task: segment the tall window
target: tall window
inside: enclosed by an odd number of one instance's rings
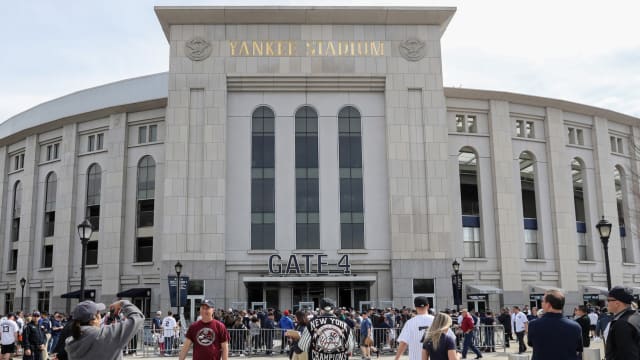
[[[251,171],[251,249],[275,249],[275,244],[275,145],[275,117],[273,111],[267,107],[261,106],[252,113],[252,148]]]
[[[521,192],[524,222],[524,240],[527,259],[539,259],[539,254],[537,232],[537,217],[535,175],[535,160],[532,154],[523,151],[519,158],[520,175],[521,185]]]
[[[87,189],[86,212],[86,216],[91,223],[94,231],[99,231],[100,225],[100,211],[101,189],[101,168],[98,164],[94,164],[89,167],[87,174]],[[98,264],[97,263],[98,240],[91,240],[87,245],[87,264],[92,265]]]
[[[6,293],[5,294],[5,313],[7,313],[7,314],[14,311],[14,292],[8,292]]]
[[[318,158],[318,117],[316,111],[310,107],[306,106],[299,109],[295,115],[295,164],[296,186],[296,249],[320,249],[319,207],[319,181]]]
[[[94,164],[89,167],[87,174],[87,183],[86,206],[86,216],[92,224],[93,231],[99,231],[100,209],[101,187],[101,168],[98,164]]]
[[[464,251],[465,257],[475,258],[482,257],[480,230],[480,207],[477,175],[478,171],[477,157],[473,149],[465,147],[460,150],[458,157],[462,219]]]
[[[147,234],[142,237],[140,228],[144,228],[153,227],[154,223],[154,209],[155,187],[155,171],[156,167],[154,159],[148,155],[142,158],[138,164],[137,179],[137,230],[135,258],[135,262],[148,262],[153,261],[153,237]]]
[[[47,314],[50,310],[49,308],[50,306],[50,292],[48,291],[39,291],[38,294],[38,307],[37,309],[41,312],[47,312]]]
[[[338,116],[339,138],[339,165],[340,187],[340,211],[341,233],[341,249],[364,249],[363,183],[362,174],[362,154],[361,117],[359,112],[355,108],[348,106],[340,111]]]
[[[45,196],[45,205],[44,228],[44,236],[49,237],[54,235],[55,225],[56,194],[57,190],[57,178],[56,173],[52,172],[48,174],[46,179]]]
[[[22,187],[21,182],[17,181],[14,186],[14,192],[12,213],[11,240],[15,242],[19,240],[20,225],[21,213],[21,207]]]
[[[579,260],[589,260],[585,213],[584,184],[584,179],[582,169],[583,168],[582,163],[577,159],[575,157],[571,163],[571,170],[573,186],[574,207],[575,211],[577,236],[578,250]]]
[[[614,178],[618,218],[620,238],[622,253],[622,258],[623,262],[631,262],[633,261],[631,252],[629,250],[628,243],[628,239],[626,235],[625,219],[625,205],[624,201],[625,195],[625,180],[623,170],[617,166],[614,169]]]

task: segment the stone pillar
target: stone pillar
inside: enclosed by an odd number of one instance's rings
[[[577,237],[575,221],[575,212],[571,172],[571,162],[566,151],[566,133],[563,118],[563,111],[547,107],[547,145],[550,192],[549,196],[551,203],[551,216],[554,247],[556,263],[556,269],[559,274],[559,287],[566,291],[567,308],[578,306],[578,287],[576,274],[578,259]]]
[[[80,243],[76,229],[76,210],[77,186],[77,124],[73,123],[64,126],[62,130],[62,141],[60,145],[61,163],[59,169],[56,173],[58,179],[57,188],[55,229],[53,245],[54,250],[53,267],[53,288],[51,292],[51,309],[62,309],[66,303],[66,299],[61,299],[59,296],[67,292],[67,284],[75,269],[79,275],[80,268],[71,269],[74,244]],[[81,256],[76,256],[76,259],[80,260]],[[79,260],[75,263],[80,264]]]
[[[514,133],[514,124],[510,116],[508,102],[491,100],[490,104],[489,121],[490,143],[494,189],[501,189],[493,193],[495,207],[494,212],[496,231],[496,236],[499,266],[502,275],[503,305],[514,305],[523,303],[521,270],[523,234],[523,221],[521,217],[522,211],[519,207],[521,202],[519,199],[521,195],[518,185],[519,179],[514,169],[514,157],[512,151],[505,151],[505,149],[512,149],[512,137]]]
[[[105,139],[105,146],[108,151],[108,160],[103,168],[101,202],[101,219],[98,248],[98,253],[102,264],[100,269],[102,278],[102,301],[111,302],[119,290],[122,271],[121,265],[123,255],[122,250],[124,241],[136,241],[124,233],[125,223],[126,190],[128,146],[128,135],[127,116],[123,113],[111,115],[109,121],[109,132]],[[132,176],[136,176],[135,172]]]
[[[610,262],[612,287],[618,284],[622,284],[622,259],[620,239],[618,228],[618,218],[614,179],[613,175],[615,163],[611,160],[611,154],[610,139],[607,119],[599,117],[594,117],[594,127],[593,125],[595,170],[597,202],[596,206],[598,218],[593,220],[593,224],[597,224],[603,216],[612,223],[611,235],[609,241],[609,258]],[[600,251],[595,250],[593,254],[601,254],[603,274],[607,271],[604,266],[604,256],[601,241],[600,243]],[[594,233],[598,237],[597,229]]]

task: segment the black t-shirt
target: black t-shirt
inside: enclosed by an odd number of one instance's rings
[[[433,343],[429,340],[425,341],[422,348],[428,351],[430,360],[448,360],[448,350],[456,350],[455,339],[451,337],[446,334],[441,334],[440,338],[437,351],[433,349]]]

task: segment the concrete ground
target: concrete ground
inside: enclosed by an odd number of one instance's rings
[[[509,344],[512,345],[503,352],[501,348],[499,352],[487,353],[483,353],[483,359],[507,359],[509,353],[517,353],[518,347],[518,343],[514,341]],[[274,356],[267,356],[231,357],[231,359],[264,360],[285,359],[287,358],[278,354],[274,354]],[[600,353],[600,357],[594,357],[593,360],[598,360],[604,358],[604,349],[602,341],[597,343],[592,342],[590,348],[591,349],[599,349]],[[126,356],[125,359],[132,360],[138,359],[140,358],[156,360],[165,359],[177,358],[177,356],[169,357],[160,357],[156,356],[152,357],[133,356]],[[393,358],[394,354],[383,354],[379,357],[382,359],[388,360]],[[475,354],[471,353],[467,353],[467,359],[475,359]],[[530,358],[532,350],[529,348],[526,353]],[[400,360],[407,360],[409,356],[403,355]],[[360,360],[359,356],[351,358],[354,360]],[[191,355],[186,358],[190,359]]]

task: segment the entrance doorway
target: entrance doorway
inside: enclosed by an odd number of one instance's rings
[[[467,309],[471,312],[485,313],[487,308],[488,294],[471,294],[467,296]]]
[[[369,291],[368,287],[362,286],[342,286],[338,288],[338,293],[337,306],[340,307],[351,308],[355,309],[359,308],[360,303],[363,302],[369,301]]]
[[[313,285],[295,285],[292,289],[292,303],[294,312],[298,310],[299,304],[302,302],[313,302],[314,309],[319,308],[320,300],[325,297],[325,291],[324,287]]]
[[[199,314],[200,305],[204,299],[204,296],[198,295],[191,295],[187,297],[187,301],[184,307],[184,317],[187,322],[190,323],[194,322],[198,318]]]

